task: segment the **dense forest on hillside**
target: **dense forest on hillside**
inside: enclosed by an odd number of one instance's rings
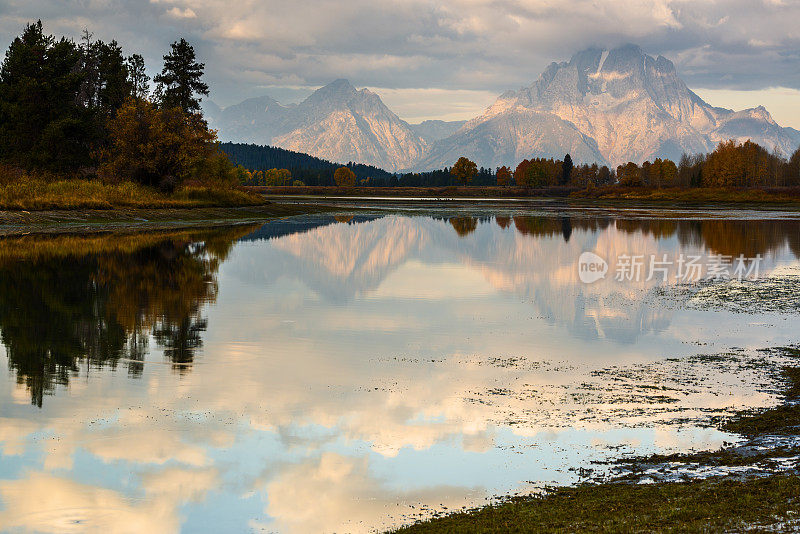
[[[366,185],[375,187],[410,186],[448,186],[458,184],[457,180],[451,173],[449,168],[419,173],[391,173],[373,166],[350,162],[346,164],[337,163],[277,147],[227,142],[220,144],[220,148],[224,151],[235,165],[240,165],[250,173],[243,180],[244,185],[277,185],[258,182],[259,178],[273,170],[287,169],[291,176],[290,182],[299,181],[308,186],[332,186],[336,184],[334,177],[336,169],[344,166],[352,170],[356,178],[356,185]],[[471,183],[475,185],[494,185],[496,181],[495,174],[491,169],[480,168]]]
[[[221,149],[235,165],[240,165],[251,172],[266,171],[273,169],[287,169],[291,174],[292,180],[298,180],[307,185],[334,185],[334,174],[337,168],[342,167],[342,163],[337,163],[277,147],[225,142],[220,144]],[[373,166],[349,162],[346,166],[353,171],[358,181],[367,180],[371,185],[387,182],[394,176],[390,173]],[[247,185],[260,185],[255,182]]]

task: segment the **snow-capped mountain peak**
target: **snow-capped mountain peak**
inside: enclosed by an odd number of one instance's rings
[[[485,167],[513,166],[523,159],[534,157],[562,158],[568,152],[576,162],[618,165],[631,161],[639,163],[662,156],[678,161],[682,153],[710,152],[719,142],[733,139],[739,142],[750,140],[789,155],[800,145],[800,131],[779,126],[763,106],[736,112],[712,106],[688,88],[670,59],[646,54],[639,46],[631,44],[609,49],[591,48],[578,52],[567,61],[550,64],[529,87],[503,93],[483,114],[465,123],[433,121],[411,126],[394,114],[373,91],[356,89],[348,80],[338,79],[317,90],[300,104],[284,106],[268,97],[252,99],[223,110],[212,109],[211,121],[223,140],[270,144],[340,162],[353,161],[375,165],[391,171],[410,169],[428,170],[452,165],[462,155]]]
[[[220,130],[222,139],[227,140],[272,145],[343,163],[352,161],[374,165],[391,171],[408,168],[421,156],[426,144],[413,130],[384,104],[378,95],[366,89],[358,90],[347,80],[339,79],[317,90],[300,103],[293,106],[283,106],[269,97],[249,100],[221,111],[212,121],[212,125]]]
[[[420,167],[432,168],[452,164],[457,154],[465,155],[486,166],[512,165],[525,158],[540,156],[558,158],[569,152],[576,161],[605,163],[616,165],[631,161],[640,163],[660,156],[678,160],[683,152],[694,153],[711,151],[718,142],[731,138],[741,141],[750,139],[769,148],[791,153],[800,143],[796,130],[779,127],[763,107],[737,112],[711,106],[690,90],[679,76],[673,62],[662,56],[652,57],[634,44],[608,50],[592,48],[577,53],[567,62],[551,63],[531,86],[502,94],[492,106],[451,137],[433,144]]]

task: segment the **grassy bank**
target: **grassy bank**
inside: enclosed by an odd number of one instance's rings
[[[125,182],[118,184],[105,184],[99,181],[68,179],[49,180],[24,177],[16,180],[0,183],[0,210],[64,210],[87,209],[144,208],[186,208],[211,207],[251,206],[265,203],[261,195],[235,188],[196,186],[183,187],[171,194],[165,194],[154,189],[130,182]]]
[[[662,202],[676,202],[694,204],[737,203],[770,204],[800,204],[800,188],[744,189],[702,188],[660,188],[608,186],[604,187],[592,188],[571,192],[570,198],[582,199],[627,200]]]
[[[166,241],[181,243],[203,241],[213,251],[226,250],[240,238],[259,228],[260,224],[241,224],[210,229],[204,228],[189,228],[157,231],[133,232],[110,232],[86,234],[55,234],[7,236],[0,239],[0,267],[16,262],[31,262],[102,255],[130,255],[147,248],[155,246]]]
[[[536,532],[709,532],[765,528],[798,518],[795,514],[800,507],[800,478],[793,476],[774,476],[765,478],[745,480],[717,479],[680,483],[637,485],[623,483],[581,486],[556,490],[541,497],[516,498],[495,506],[488,506],[477,511],[455,514],[398,530],[397,533]]]
[[[748,466],[757,464],[774,465],[776,458],[795,459],[800,452],[796,446],[764,448],[759,439],[777,435],[796,436],[800,431],[800,367],[790,366],[781,370],[783,404],[774,408],[752,412],[742,412],[720,424],[721,428],[750,438],[755,445],[746,444],[714,451],[686,454],[658,455],[626,462],[630,473],[613,482],[584,484],[574,487],[552,489],[537,496],[518,497],[502,500],[499,504],[439,517],[397,530],[398,533],[525,532],[691,532],[793,530],[800,529],[800,480],[795,471],[764,476],[731,475],[677,482],[638,483],[643,471],[655,469],[668,470],[679,464],[722,467]],[[797,348],[775,349],[790,357],[800,356]]]

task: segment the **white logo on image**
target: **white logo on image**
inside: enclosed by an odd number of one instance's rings
[[[590,284],[604,278],[608,271],[608,264],[603,258],[592,252],[582,252],[579,258],[578,267],[579,278],[583,283]]]

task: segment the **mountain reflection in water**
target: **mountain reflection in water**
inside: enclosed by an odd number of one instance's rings
[[[575,266],[585,250],[609,259],[624,253],[651,254],[707,253],[764,257],[765,275],[798,266],[800,222],[793,220],[645,219],[482,212],[424,212],[415,216],[350,214],[296,217],[254,226],[127,235],[0,238],[0,528],[60,532],[79,525],[98,530],[185,531],[369,531],[404,523],[420,509],[480,504],[488,496],[578,480],[576,469],[619,454],[717,447],[732,436],[707,428],[708,418],[740,408],[770,405],[769,369],[751,364],[763,355],[744,349],[796,342],[797,314],[734,313],[686,308],[683,294],[647,281],[620,283],[610,278],[582,285]],[[728,351],[731,359],[697,358]]]

